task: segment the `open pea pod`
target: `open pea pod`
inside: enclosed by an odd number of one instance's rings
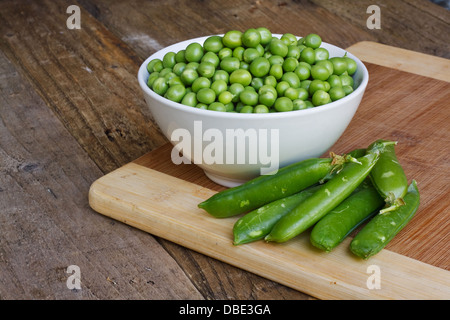
[[[403,197],[406,195],[408,188],[408,182],[404,171],[397,158],[395,151],[395,145],[388,145],[380,155],[380,157],[370,173],[370,177],[374,186],[382,197],[385,199],[386,205],[379,213],[385,213],[396,209],[405,204]],[[379,143],[387,140],[378,140],[373,143]]]
[[[296,236],[312,226],[349,196],[364,180],[369,174],[373,167],[377,162],[381,154],[387,146],[396,143],[391,141],[381,141],[370,146],[364,156],[357,159],[358,163],[352,162],[346,163],[342,169],[323,185],[311,196],[301,203],[290,212],[284,216],[276,223],[271,231],[265,238],[266,241],[284,242]]]

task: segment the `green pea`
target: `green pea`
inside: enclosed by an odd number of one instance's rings
[[[225,47],[221,49],[218,54],[220,60],[222,60],[227,57],[231,57],[233,56],[233,52],[232,49],[228,48],[229,47]]]
[[[285,72],[291,72],[295,70],[298,64],[298,60],[296,58],[292,57],[287,57],[284,61],[282,67]]]
[[[219,66],[220,60],[217,54],[209,51],[204,54],[201,60],[201,62],[209,62],[213,64],[216,69]]]
[[[312,81],[313,80],[304,80],[302,81],[301,82],[301,86],[299,87],[303,88],[309,92],[310,85]]]
[[[200,102],[208,105],[215,101],[216,97],[216,94],[214,90],[210,88],[201,88],[197,93],[197,100]]]
[[[165,94],[169,87],[164,77],[158,77],[157,79],[153,81],[152,90],[156,93],[162,96]]]
[[[258,27],[256,30],[260,33],[261,41],[260,39],[260,44],[264,46],[271,42],[272,36],[272,34],[270,30],[264,27]]]
[[[227,111],[225,105],[223,103],[219,102],[213,102],[208,106],[208,110],[216,111],[225,112]]]
[[[283,80],[277,84],[276,88],[278,96],[283,96],[286,89],[290,87],[290,85],[287,81]]]
[[[235,57],[239,59],[239,61],[243,61],[243,56],[245,49],[244,47],[240,46],[233,49],[233,57]]]
[[[190,93],[186,93],[180,103],[189,106],[194,107],[196,106],[198,102],[196,97],[196,93],[192,92],[188,92]]]
[[[213,63],[205,61],[200,63],[198,68],[197,71],[199,75],[208,78],[212,78],[215,72],[215,68],[213,64]]]
[[[342,86],[348,86],[353,87],[354,81],[352,77],[348,75],[344,74],[340,75]]]
[[[157,64],[161,64],[162,67],[162,61],[160,59],[154,58],[156,59],[152,59],[147,65],[147,71],[150,73],[152,73],[156,71],[160,72],[154,68]]]
[[[328,59],[324,60],[315,61],[317,62],[314,64],[324,66],[329,70],[329,74],[332,75],[334,70],[333,65],[333,63]]]
[[[242,91],[244,91],[244,87],[242,84],[238,83],[234,83],[229,86],[228,91],[232,93],[234,97],[232,101],[236,103],[237,102],[239,101],[239,96]]]
[[[232,103],[233,95],[231,92],[227,91],[222,91],[218,96],[218,101],[224,104],[225,105],[229,104],[231,101]]]
[[[201,109],[206,110],[208,109],[208,105],[207,105],[203,103],[196,103],[198,104],[194,107]]]
[[[336,87],[342,87],[342,85],[341,78],[339,76],[332,74],[327,80],[327,81],[330,85],[331,88]]]
[[[230,30],[225,33],[222,39],[223,46],[233,49],[237,47],[242,46],[242,32],[238,30]]]
[[[296,59],[297,61],[300,58],[301,50],[297,45],[290,45],[289,47],[288,45],[288,50],[287,57],[291,57]]]
[[[159,79],[159,72],[155,72],[151,73],[147,81],[147,84],[149,88],[152,88],[154,82],[158,77]]]
[[[320,36],[316,34],[312,33],[310,34],[308,34],[304,39],[303,45],[304,43],[304,45],[313,49],[319,48],[322,43],[322,40]]]
[[[163,64],[161,60],[157,59],[153,64],[153,71],[155,72],[159,72],[163,70],[164,68]]]
[[[348,57],[344,57],[347,63],[347,71],[350,76],[351,76],[355,73],[357,69],[357,65],[356,62],[352,59]]]
[[[252,77],[249,71],[243,69],[239,69],[234,71],[230,74],[230,83],[239,83],[243,85],[244,86],[248,86],[251,82]]]
[[[173,86],[174,85],[179,84],[184,85],[184,84],[179,76],[177,76],[170,78],[170,80],[168,82],[169,87]]]
[[[249,67],[249,71],[251,72],[253,76],[258,77],[263,77],[269,73],[271,67],[270,63],[268,59],[263,57],[258,57],[252,61]]]
[[[346,94],[347,95],[348,95],[353,92],[353,88],[351,86],[347,85],[341,87],[344,89],[344,90]]]
[[[275,101],[274,108],[279,112],[283,112],[292,111],[293,109],[293,104],[292,100],[286,97],[280,97]]]
[[[264,85],[263,79],[262,78],[254,77],[253,77],[251,82],[250,85],[252,87],[257,91]]]
[[[262,104],[258,104],[260,105],[256,105],[253,110],[254,113],[269,113],[269,108],[266,106]]]
[[[304,101],[307,107],[307,109],[312,108],[314,108],[315,107],[311,101],[310,100],[306,100]]]
[[[164,68],[173,68],[173,67],[176,63],[176,58],[175,60],[176,53],[172,52],[169,52],[165,54],[162,61]]]
[[[240,69],[249,70],[249,64],[247,62],[243,61],[240,62],[240,67],[239,67]]]
[[[257,92],[252,90],[243,90],[245,91],[241,92],[239,97],[240,101],[246,105],[250,105],[253,106],[257,104],[259,96]]]
[[[166,98],[172,101],[176,102],[180,102],[184,96],[186,92],[186,89],[184,85],[178,84],[177,85],[171,86],[167,91],[165,95]]]
[[[199,43],[193,42],[195,43],[190,43],[186,48],[185,57],[188,62],[199,62],[203,56],[203,48]]]
[[[212,83],[210,87],[215,93],[217,96],[221,94],[220,93],[227,90],[227,83],[223,80],[217,80],[213,82]]]
[[[243,54],[243,61],[250,63],[258,57],[260,57],[260,55],[257,49],[253,48],[246,48]]]
[[[293,110],[300,110],[307,109],[307,105],[305,101],[301,99],[297,99],[293,100]]]
[[[184,69],[191,69],[197,71],[199,64],[198,62],[190,62],[186,64],[186,68]]]
[[[243,45],[249,48],[254,48],[261,43],[261,35],[259,31],[255,29],[251,28],[245,31],[242,36],[242,41]]]
[[[312,97],[312,101],[313,105],[318,106],[323,105],[328,103],[330,99],[330,96],[326,91],[322,90],[319,90],[315,91]]]
[[[331,88],[330,88],[329,92],[328,92],[332,101],[335,101],[340,99],[346,96],[346,94],[344,90],[341,86],[336,86]]]
[[[311,74],[311,70],[303,64],[298,64],[294,71],[294,72],[298,77],[301,81],[309,79]]]
[[[302,100],[307,100],[309,98],[309,94],[307,89],[301,87],[299,88],[298,89],[298,98]]]
[[[175,74],[179,76],[180,76],[183,71],[184,71],[186,67],[186,63],[182,62],[179,62],[174,65],[173,69],[172,69]]]
[[[330,60],[333,64],[333,74],[337,75],[341,75],[342,74],[346,71],[348,67],[347,62],[343,57],[334,57],[330,58]]]
[[[273,87],[275,87],[277,83],[277,79],[272,75],[269,75],[264,78],[264,83],[265,85],[269,85]]]
[[[240,110],[240,113],[253,113],[254,107],[249,105],[247,105],[243,106]]]
[[[273,106],[277,98],[277,93],[275,93],[267,91],[268,92],[261,93],[259,94],[259,98],[258,102],[270,108],[271,107]]]
[[[317,80],[312,80],[309,87],[309,92],[310,96],[314,96],[313,95],[317,90],[321,90],[326,91],[326,88],[324,82],[321,80],[315,79]]]
[[[235,112],[235,107],[233,102],[228,102],[230,103],[225,104],[226,112]]]
[[[318,61],[327,60],[329,57],[329,53],[327,49],[323,48],[316,48],[315,51],[315,60]]]
[[[216,71],[212,79],[213,81],[220,80],[224,80],[227,84],[229,80],[229,74],[224,70],[216,70]]]
[[[305,62],[311,65],[313,65],[315,61],[315,52],[313,48],[307,47],[301,52],[300,56],[300,60],[301,62]]]
[[[280,80],[288,82],[291,87],[295,88],[299,88],[300,86],[300,81],[297,75],[293,72],[285,72]]]
[[[213,35],[215,36],[211,36],[206,39],[203,45],[204,49],[209,52],[218,53],[223,47],[222,38],[221,36]]]
[[[318,79],[323,81],[327,80],[330,75],[329,71],[325,66],[319,65],[313,65],[311,69],[311,75],[313,79]]]
[[[194,80],[191,86],[193,92],[197,93],[201,88],[209,88],[211,85],[211,80],[205,77],[198,77],[198,78]]]
[[[186,63],[188,61],[185,58],[185,50],[183,49],[179,51],[178,51],[175,56],[175,59],[177,63],[182,62]]]
[[[285,33],[281,36],[280,40],[284,42],[285,44],[289,46],[290,45],[297,45],[297,37],[291,33]]]
[[[220,68],[225,71],[229,73],[231,73],[236,70],[238,70],[240,66],[240,62],[238,58],[234,57],[226,57],[220,61]]]
[[[282,65],[284,61],[284,58],[278,55],[271,55],[268,59],[271,65],[275,65],[276,64]]]
[[[286,97],[292,100],[298,99],[299,97],[299,88],[295,88],[289,87],[284,92],[284,97]]]
[[[269,74],[275,77],[277,80],[281,79],[281,78],[283,74],[283,69],[281,64],[272,64],[270,68]]]
[[[270,43],[269,46],[269,50],[273,55],[277,55],[283,57],[283,58],[287,55],[288,51],[288,47],[284,42],[279,39],[273,38]]]
[[[195,79],[197,79],[199,75],[198,74],[194,69],[186,68],[185,69],[181,74],[180,77],[183,82],[186,86],[191,86]]]

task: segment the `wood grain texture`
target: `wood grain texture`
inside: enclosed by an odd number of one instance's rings
[[[130,163],[95,181],[90,190],[90,204],[96,211],[135,227],[225,262],[268,278],[321,299],[450,299],[450,272],[389,251],[384,250],[367,261],[355,258],[348,250],[350,238],[346,239],[340,246],[328,254],[313,248],[309,241],[309,234],[306,232],[292,240],[282,244],[274,244],[261,241],[234,247],[232,239],[232,228],[238,217],[219,219],[213,217],[197,207],[198,203],[212,196],[215,192],[187,181],[167,175],[134,163]],[[377,265],[382,271],[382,287],[377,290],[371,290],[366,286],[368,265]]]
[[[145,233],[109,219],[102,219],[92,211],[87,202],[89,187],[102,173],[31,87],[0,51],[0,270],[0,300],[46,299],[201,299],[202,295],[193,285],[181,268],[154,238]],[[70,275],[66,271],[70,265],[78,265],[81,273],[81,290],[69,290],[65,283]]]
[[[140,60],[132,51],[86,12],[82,11],[82,28],[78,30],[69,30],[66,26],[66,8],[72,3],[68,1],[44,1],[39,3],[33,2],[3,1],[0,3],[1,35],[0,48],[14,64],[18,65],[42,98],[64,125],[76,138],[78,142],[103,171],[107,172],[132,160],[166,141],[152,121],[151,115],[145,106],[136,78]]]

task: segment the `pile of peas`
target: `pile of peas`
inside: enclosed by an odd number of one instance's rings
[[[167,52],[162,59],[152,59],[147,66],[149,77],[147,83],[148,87],[158,94],[172,101],[196,108],[218,111],[244,113],[258,113],[281,112],[306,109],[323,105],[340,99],[353,92],[353,76],[357,67],[355,61],[347,56],[330,58],[328,50],[321,48],[322,40],[318,34],[310,34],[300,39],[289,33],[285,33],[279,38],[273,36],[270,30],[264,27],[248,29],[244,32],[232,29],[221,36],[215,35],[208,37],[202,45],[195,42],[191,43],[184,49],[177,52]]]

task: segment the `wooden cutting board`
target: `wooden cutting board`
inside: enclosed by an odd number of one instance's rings
[[[378,254],[366,261],[354,257],[348,249],[351,238],[347,239],[332,252],[324,253],[310,245],[308,231],[283,244],[259,242],[237,246],[232,245],[232,227],[238,217],[216,219],[197,207],[197,204],[224,188],[209,180],[196,165],[174,165],[170,159],[171,145],[167,144],[93,182],[89,194],[90,206],[99,213],[204,254],[278,282],[321,299],[450,299],[450,186],[450,161],[448,149],[450,145],[450,131],[448,127],[450,120],[450,85],[448,60],[369,42],[361,42],[347,49],[362,59],[368,67],[370,78],[366,93],[354,118],[343,135],[330,150],[339,153],[366,146],[378,138],[397,140],[397,155],[409,179],[417,180],[421,195],[421,206],[412,221]],[[379,289],[371,286],[376,275],[380,275]]]

